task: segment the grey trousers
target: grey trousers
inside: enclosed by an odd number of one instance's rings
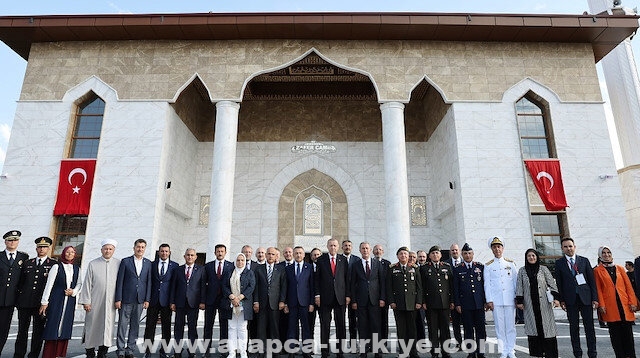
[[[133,354],[134,347],[136,347],[136,341],[139,336],[139,329],[140,319],[143,308],[143,304],[125,304],[123,303],[119,312],[119,319],[117,331],[117,354],[120,355]]]

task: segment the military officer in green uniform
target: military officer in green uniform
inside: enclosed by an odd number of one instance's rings
[[[454,302],[452,292],[452,271],[451,267],[447,262],[441,261],[441,251],[439,246],[436,245],[430,248],[429,253],[430,261],[420,268],[422,279],[424,298],[423,299],[429,325],[429,339],[432,345],[431,352],[432,357],[437,357],[441,353],[443,358],[447,358],[451,356],[445,346],[451,338],[449,329],[450,315],[450,310],[454,308]]]
[[[393,310],[396,322],[398,341],[404,341],[404,347],[410,348],[410,352],[401,352],[412,357],[418,357],[416,349],[416,338],[417,334],[416,330],[415,317],[417,310],[421,308],[423,296],[420,272],[417,265],[413,264],[409,264],[409,251],[407,247],[400,247],[397,251],[398,262],[389,266],[387,277],[387,296],[390,308]]]
[[[37,257],[27,260],[23,267],[18,288],[18,299],[16,303],[18,310],[18,332],[15,344],[14,358],[23,358],[27,352],[28,332],[33,319],[33,329],[31,337],[31,344],[28,358],[35,358],[39,357],[43,343],[42,336],[46,320],[39,312],[42,297],[51,267],[59,262],[48,256],[52,243],[52,239],[48,237],[40,237],[35,240]]]

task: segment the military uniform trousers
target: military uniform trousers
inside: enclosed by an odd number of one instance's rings
[[[27,352],[28,332],[32,319],[33,321],[33,329],[31,339],[30,351],[28,355],[29,358],[37,358],[40,354],[43,344],[42,335],[46,321],[46,318],[39,314],[39,307],[32,308],[18,308],[18,332],[15,344],[14,358],[23,358]]]
[[[429,331],[429,339],[432,345],[431,353],[441,353],[444,358],[450,354],[441,351],[445,346],[445,342],[450,339],[449,323],[450,319],[450,310],[447,308],[443,309],[427,309],[426,313],[428,317]]]
[[[413,343],[410,348],[410,352],[406,352],[402,352],[406,355],[408,353],[413,357],[417,357],[416,344],[416,340],[417,336],[415,320],[416,315],[417,311],[415,310],[407,311],[409,310],[399,310],[394,310],[394,314],[396,322],[398,340],[404,340],[406,344],[411,340],[413,340]]]
[[[485,350],[486,330],[485,312],[483,309],[465,310],[463,308],[461,316],[463,321],[464,333],[464,339],[467,341],[475,340],[476,344],[476,354],[484,354]],[[463,348],[470,349],[469,345],[461,347]]]
[[[516,337],[515,316],[515,306],[511,306],[495,305],[493,312],[494,320],[495,324],[496,336],[498,340],[498,350],[501,354],[501,358],[506,356],[515,357],[515,341]]]

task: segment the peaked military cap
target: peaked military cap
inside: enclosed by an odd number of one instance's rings
[[[496,236],[489,240],[489,247],[491,247],[494,245],[499,245],[504,246],[504,242],[503,241],[500,237]]]
[[[35,243],[37,247],[49,247],[51,246],[53,242],[51,238],[44,236],[43,236],[36,239],[35,238]]]
[[[4,240],[13,241],[19,240],[21,236],[21,232],[17,230],[13,230],[8,232],[3,235]]]
[[[396,253],[397,256],[401,251],[405,251],[409,252],[409,249],[405,246],[403,246],[399,248],[398,249]]]
[[[440,247],[437,245],[435,245],[430,248],[428,253],[430,254],[431,253],[435,251],[441,251]]]

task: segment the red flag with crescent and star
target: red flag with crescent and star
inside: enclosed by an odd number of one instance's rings
[[[525,164],[533,180],[535,186],[544,204],[547,211],[558,211],[563,210],[568,206],[566,200],[561,173],[560,164],[559,160],[555,159],[545,159],[543,160],[525,160]]]
[[[90,202],[94,176],[96,161],[95,159],[84,160],[70,159],[61,161],[60,170],[60,175],[56,203],[54,209],[54,215],[88,215],[90,207]]]

